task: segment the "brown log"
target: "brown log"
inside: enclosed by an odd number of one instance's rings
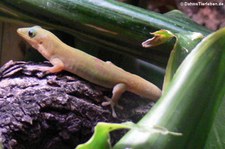
[[[116,112],[119,118],[112,118],[110,107],[104,107],[100,105],[104,100],[104,96],[111,96],[111,90],[97,86],[78,77],[70,73],[64,71],[57,74],[46,74],[37,69],[44,66],[50,66],[49,62],[39,63],[18,61],[16,62],[10,61],[0,68],[0,139],[5,149],[65,149],[74,148],[79,144],[88,140],[93,133],[93,129],[97,122],[109,122],[138,121],[149,109],[153,103],[142,99],[134,94],[128,93],[124,94],[120,103],[124,108],[122,109],[116,109]],[[113,141],[118,140],[122,133],[118,133],[112,136]]]

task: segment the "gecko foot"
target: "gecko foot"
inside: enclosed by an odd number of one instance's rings
[[[41,74],[45,75],[44,76],[52,73],[48,71],[50,70],[48,69],[52,68],[48,66],[41,66],[34,69],[43,73]]]
[[[123,107],[114,102],[111,98],[104,96],[104,99],[108,100],[106,102],[102,102],[102,106],[109,106],[110,104],[112,111],[112,116],[115,118],[117,118],[117,115],[115,111],[115,106],[121,109],[123,109]]]

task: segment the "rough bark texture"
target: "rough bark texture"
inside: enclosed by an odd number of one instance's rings
[[[101,104],[104,100],[104,96],[111,96],[111,90],[106,89],[95,85],[67,72],[63,72],[56,74],[46,74],[38,70],[38,68],[51,65],[48,62],[36,64],[31,62],[16,62],[10,61],[0,68],[0,140],[3,144],[4,148],[21,149],[68,149],[75,148],[75,146],[88,140],[93,133],[93,129],[97,122],[119,122],[131,120],[135,122],[141,118],[149,109],[153,103],[140,99],[140,97],[130,93],[125,93],[120,103],[125,109],[116,109],[116,112],[119,118],[116,119],[111,116],[111,111],[110,107],[102,107]],[[115,141],[121,134],[116,134],[111,138]]]

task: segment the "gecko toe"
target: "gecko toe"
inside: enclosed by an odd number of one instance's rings
[[[111,100],[111,98],[105,96],[104,98],[108,101],[104,102],[102,102],[102,106],[109,106],[110,104],[112,111],[112,116],[115,118],[117,118],[117,115],[115,111],[115,107],[117,104],[112,101],[114,100]]]

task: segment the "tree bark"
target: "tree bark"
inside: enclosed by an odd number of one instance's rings
[[[40,63],[16,61],[18,62],[10,61],[0,68],[0,139],[5,149],[48,149],[52,148],[57,149],[75,148],[75,146],[88,140],[92,134],[94,126],[99,122],[109,122],[138,121],[149,109],[154,104],[131,93],[125,93],[119,103],[125,108],[121,109],[117,108],[116,111],[118,118],[113,118],[112,116],[110,107],[104,107],[100,105],[104,100],[104,96],[111,96],[111,90],[95,85],[80,78],[73,74],[64,71],[57,74],[46,74],[38,69],[41,67],[51,66],[48,62]],[[113,141],[117,140],[121,133],[117,132],[112,138]]]

